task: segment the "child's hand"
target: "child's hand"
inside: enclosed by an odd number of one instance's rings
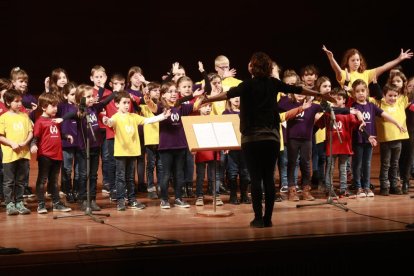
[[[32,111],[35,111],[37,109],[38,105],[34,103],[31,103],[32,109]]]
[[[176,62],[172,64],[172,69],[171,71],[173,75],[175,75],[179,69],[179,62]]]
[[[20,145],[18,143],[12,142],[11,141],[10,145],[13,150],[16,151],[20,149]]]
[[[224,79],[228,77],[234,77],[236,74],[236,69],[233,68],[229,70],[227,69],[224,70],[222,78]]]
[[[407,129],[401,125],[399,124],[396,126],[399,128],[400,132],[404,133],[407,132]]]
[[[108,125],[108,123],[109,117],[105,116],[103,116],[102,119],[102,121],[104,125]]]
[[[57,124],[59,124],[63,122],[63,119],[61,118],[53,118],[52,121],[53,122]]]
[[[325,45],[323,45],[322,48],[323,51],[325,52],[329,59],[333,58],[333,53],[329,50],[327,49]]]
[[[67,141],[71,144],[73,144],[74,140],[73,136],[71,135],[67,135]]]
[[[312,100],[307,100],[306,97],[302,105],[303,110],[305,110],[309,108],[309,106],[310,108],[312,104]]]
[[[32,147],[31,145],[30,152],[33,153],[37,153],[38,149],[39,148],[35,145],[33,145]]]
[[[373,147],[377,146],[377,143],[376,136],[369,136],[368,141],[369,139],[369,141]]]
[[[164,118],[166,119],[171,116],[171,109],[164,109],[163,115],[164,113]]]
[[[205,71],[203,65],[204,64],[200,61],[198,61],[198,70],[202,73]]]
[[[49,91],[50,78],[48,77],[46,77],[44,81],[44,85],[45,89],[46,92],[50,92]]]
[[[204,92],[204,90],[199,88],[197,89],[193,92],[193,97],[197,97],[203,94]]]
[[[401,52],[399,56],[400,61],[407,59],[409,59],[413,56],[413,52],[409,52],[412,50],[408,49],[408,50],[404,52],[404,51],[401,47]]]
[[[361,131],[365,128],[366,124],[365,121],[361,121],[359,128],[360,132]]]

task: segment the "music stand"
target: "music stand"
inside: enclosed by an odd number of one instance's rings
[[[223,116],[216,115],[204,116],[186,116],[182,117],[182,121],[188,145],[191,152],[211,150],[214,151],[214,162],[215,160],[214,173],[213,210],[206,209],[197,212],[197,216],[218,217],[225,217],[233,215],[233,212],[226,210],[217,210],[216,206],[217,168],[216,159],[217,161],[217,151],[224,150],[239,150],[240,148],[241,135],[239,131],[239,116],[234,114]]]
[[[329,204],[344,210],[344,211],[348,212],[350,210],[345,206],[348,203],[344,202],[339,202],[338,198],[338,202],[334,202],[332,195],[336,196],[333,189],[333,172],[335,165],[332,152],[332,135],[333,129],[335,129],[338,135],[338,137],[341,144],[342,142],[338,128],[336,122],[334,111],[333,111],[331,106],[327,103],[324,106],[321,102],[321,107],[323,106],[325,112],[330,112],[330,126],[329,137],[330,137],[329,141],[331,165],[330,171],[330,175],[329,176],[331,180],[331,183],[328,188],[328,196],[326,201],[324,202],[308,204],[297,204],[296,207],[299,208],[309,206],[313,206],[324,205]],[[325,178],[326,179],[327,172],[326,171]]]
[[[103,216],[108,217],[111,215],[108,213],[93,213],[90,206],[91,202],[90,195],[90,143],[88,134],[86,134],[86,158],[87,156],[86,165],[86,174],[87,182],[86,180],[87,200],[87,206],[85,211],[84,214],[77,214],[62,216],[56,216],[58,215],[53,216],[53,219],[65,218],[76,217],[88,216],[90,217],[95,221],[103,224],[104,220],[100,218],[96,217],[97,216]],[[86,114],[87,127],[90,131],[94,140],[95,142],[96,140],[91,124],[92,122],[89,114]]]

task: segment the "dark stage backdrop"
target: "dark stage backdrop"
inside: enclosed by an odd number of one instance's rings
[[[70,79],[80,83],[89,83],[90,68],[98,63],[107,69],[108,76],[117,71],[125,75],[130,66],[137,65],[143,68],[145,77],[149,80],[159,80],[175,61],[179,61],[187,70],[187,74],[195,80],[201,79],[197,69],[197,60],[203,61],[207,71],[214,71],[214,58],[221,54],[228,56],[240,79],[248,78],[247,63],[253,51],[265,51],[284,69],[291,68],[297,70],[307,64],[314,64],[321,70],[321,74],[329,76],[333,81],[334,75],[327,58],[321,49],[322,43],[333,51],[338,62],[347,48],[358,48],[366,58],[369,68],[376,67],[398,56],[401,48],[413,48],[411,11],[406,7],[407,2],[396,0],[380,6],[374,1],[327,1],[323,3],[311,1],[228,1],[224,0],[194,1],[191,6],[174,0],[169,2],[141,0],[129,1],[121,0],[108,2],[100,0],[46,1],[0,0],[0,25],[2,29],[0,59],[0,77],[8,77],[12,67],[19,66],[28,72],[30,78],[29,89],[33,94],[39,94],[43,89],[43,80],[54,68],[61,67],[67,70]],[[414,59],[401,63],[407,76],[414,75]],[[333,6],[347,4],[339,9]],[[385,75],[379,81],[384,84]]]

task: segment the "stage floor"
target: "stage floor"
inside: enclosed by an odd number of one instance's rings
[[[0,209],[0,247],[18,249],[22,252],[2,249],[0,257],[0,271],[26,272],[53,266],[64,267],[66,272],[79,270],[77,264],[82,264],[92,271],[118,269],[120,264],[126,260],[133,262],[143,261],[154,266],[149,272],[160,272],[167,268],[157,265],[158,260],[171,260],[171,266],[175,268],[174,260],[182,260],[191,259],[193,264],[205,260],[215,259],[218,253],[225,260],[232,256],[241,256],[236,262],[239,268],[245,260],[261,256],[266,252],[272,252],[278,260],[290,260],[307,256],[312,259],[315,255],[329,257],[332,253],[321,252],[325,248],[333,248],[336,255],[347,252],[356,245],[364,245],[367,254],[375,254],[379,244],[388,248],[394,244],[402,248],[413,244],[414,232],[406,228],[407,224],[414,223],[414,200],[408,195],[400,195],[380,196],[376,186],[374,198],[353,199],[341,199],[350,211],[345,211],[338,206],[327,204],[297,208],[297,204],[311,204],[328,202],[320,194],[315,202],[293,202],[285,201],[275,204],[272,228],[250,229],[249,224],[253,217],[252,205],[228,205],[228,196],[222,196],[225,205],[216,208],[233,212],[233,216],[223,217],[212,217],[198,216],[197,213],[204,210],[213,210],[211,197],[206,197],[206,206],[198,207],[194,206],[195,198],[186,199],[192,204],[190,208],[159,209],[159,200],[146,199],[144,194],[139,194],[138,199],[148,206],[143,210],[128,209],[124,212],[116,211],[116,203],[110,202],[107,195],[98,193],[98,204],[103,208],[101,213],[108,213],[109,217],[96,216],[103,219],[103,223],[97,222],[88,216],[64,217],[77,214],[83,215],[77,204],[70,205],[74,210],[68,213],[50,213],[42,215],[36,213],[37,203],[35,199],[27,199],[28,205],[33,213],[29,215],[7,216],[3,205]],[[373,176],[373,184],[378,185],[378,179]],[[315,249],[313,253],[306,251],[310,248]],[[220,262],[216,262],[214,266],[220,267]],[[410,194],[414,195],[414,189],[410,189]],[[57,215],[65,218],[53,219]],[[272,259],[264,265],[270,266]],[[50,199],[47,203],[49,209],[51,205]],[[203,265],[210,266],[206,260]],[[227,262],[222,262],[223,266],[227,266]],[[97,264],[89,267],[85,264]],[[181,263],[178,268],[183,269]]]

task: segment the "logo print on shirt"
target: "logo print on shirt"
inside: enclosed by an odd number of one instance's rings
[[[23,129],[23,123],[21,122],[16,122],[18,123],[13,123],[13,130],[18,131],[24,130]]]
[[[177,113],[172,113],[170,117],[173,122],[178,122],[180,119],[180,115]]]
[[[341,121],[335,123],[337,124],[333,126],[334,131],[335,130],[338,129],[338,131],[342,131],[343,125]]]
[[[50,128],[50,133],[53,134],[58,134],[58,129],[56,125],[51,125]]]
[[[388,107],[388,112],[391,113],[396,112],[397,111],[396,107]]]
[[[303,111],[295,116],[298,118],[300,117],[303,118],[304,116],[304,111]]]
[[[127,125],[126,124],[125,129],[128,134],[130,134],[134,131],[134,127],[130,125]]]
[[[366,121],[370,121],[371,117],[369,112],[364,112],[363,111],[362,116],[365,122]]]
[[[90,120],[93,122],[97,122],[97,119],[96,114],[92,113],[90,115],[89,113]]]

